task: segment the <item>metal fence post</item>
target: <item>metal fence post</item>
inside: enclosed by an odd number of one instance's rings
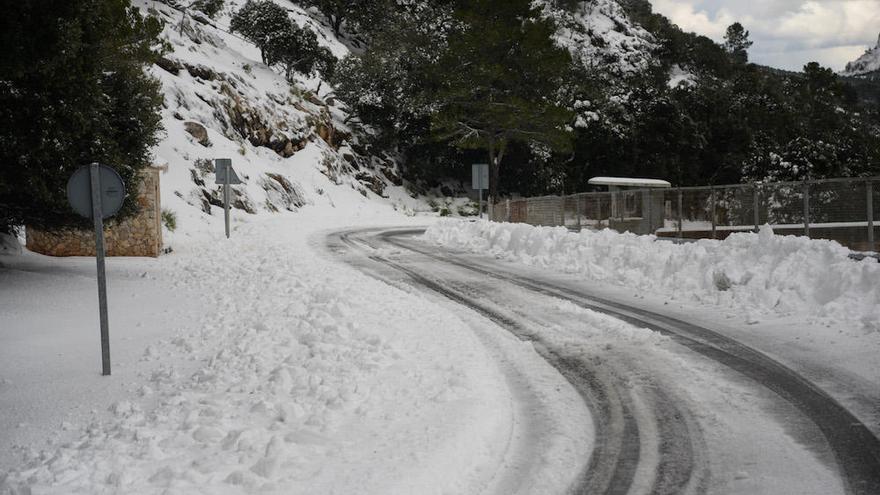
[[[711,221],[712,239],[717,239],[716,226],[716,202],[715,191],[714,187],[710,187],[710,192],[711,214]]]
[[[867,215],[868,237],[869,250],[874,251],[875,249],[874,239],[873,206],[873,184],[871,180],[868,180],[866,184],[867,198]]]
[[[653,222],[651,205],[652,201],[652,192],[649,188],[645,193],[641,194],[641,197],[644,198],[646,193],[648,197],[647,204],[643,206],[643,211],[642,213],[647,215],[648,219],[648,234],[654,234]]]
[[[597,228],[601,228],[601,195],[597,195],[596,200],[596,204],[597,208],[596,213],[597,224]]]
[[[579,232],[581,229],[581,222],[580,199],[580,195],[574,195],[575,201],[575,205],[576,225]]]
[[[506,198],[506,222],[510,223],[511,219],[510,201],[509,197],[507,200]]]
[[[679,186],[678,191],[678,213],[677,211],[678,219],[678,224],[677,228],[678,238],[683,238],[683,229],[682,225],[683,219],[683,194],[681,189]]]
[[[753,183],[753,198],[754,220],[754,227],[756,233],[760,230],[759,221],[760,223],[759,214],[759,208],[758,187],[758,183]]]
[[[564,194],[560,196],[560,202],[561,226],[566,227],[565,216],[566,197]]]
[[[809,210],[810,206],[809,201],[809,182],[805,179],[803,186],[803,197],[804,219],[804,230],[805,236],[810,237],[810,215]]]

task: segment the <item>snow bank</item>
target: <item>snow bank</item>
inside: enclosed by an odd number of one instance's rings
[[[491,483],[491,468],[500,462],[511,426],[510,394],[503,375],[465,323],[419,296],[406,294],[342,266],[326,262],[307,247],[304,234],[327,222],[315,219],[309,227],[280,215],[275,221],[241,225],[228,241],[219,232],[213,237],[181,244],[178,250],[154,263],[142,286],[161,281],[181,298],[170,306],[153,308],[156,313],[196,314],[196,319],[144,347],[140,360],[155,367],[135,382],[137,394],[122,393],[109,407],[109,417],[96,416],[74,442],[31,450],[26,461],[0,477],[0,493],[474,493]],[[126,312],[122,305],[152,305],[152,301],[133,297],[112,306],[115,315]],[[52,258],[39,258],[45,270],[59,270]],[[114,260],[115,272],[137,260]],[[116,340],[116,353],[128,343]],[[13,372],[0,365],[0,376]],[[114,336],[122,331],[117,317]],[[104,380],[104,388],[120,376]],[[132,366],[117,360],[118,367]]]
[[[752,320],[755,313],[784,315],[799,314],[860,323],[867,329],[880,330],[880,265],[872,258],[856,262],[848,258],[849,251],[835,242],[801,237],[775,235],[768,225],[758,233],[735,233],[723,241],[705,240],[683,244],[659,241],[653,236],[640,236],[628,233],[622,234],[609,230],[573,233],[562,227],[539,227],[517,224],[444,220],[430,227],[424,237],[428,241],[452,248],[490,254],[498,258],[580,275],[586,278],[651,292],[666,294],[673,299],[689,299],[744,310]]]

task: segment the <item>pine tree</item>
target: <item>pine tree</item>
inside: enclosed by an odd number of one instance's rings
[[[161,25],[153,18],[144,19],[124,0],[23,0],[6,3],[0,23],[0,46],[4,47],[0,67],[0,183],[0,228],[23,224],[51,228],[84,224],[67,206],[65,185],[73,171],[83,165],[98,162],[116,168],[131,191],[136,190],[141,171],[150,161],[150,148],[156,143],[161,124],[159,112],[162,100],[159,83],[144,73],[144,67],[157,60]],[[138,210],[133,195],[129,195],[119,216],[124,217]]]
[[[225,0],[196,0],[191,6],[192,8],[201,12],[213,19],[219,11],[224,7]]]
[[[290,30],[291,21],[286,10],[270,0],[248,0],[243,7],[233,14],[230,20],[230,31],[241,33],[243,37],[255,44],[261,51],[262,62],[268,64],[267,53],[272,50],[271,41],[283,37],[284,33]]]
[[[749,40],[749,33],[738,21],[731,25],[726,30],[724,47],[730,56],[732,61],[736,64],[743,65],[748,62],[748,49],[752,46],[753,42]]]
[[[393,3],[386,0],[302,0],[302,3],[308,7],[314,7],[326,17],[336,36],[340,36],[343,23],[355,29],[360,28],[370,29],[372,23],[381,21],[384,14],[389,14],[390,10],[394,7]]]
[[[570,143],[566,127],[572,119],[572,114],[560,102],[560,90],[571,63],[569,52],[555,45],[552,38],[556,28],[549,20],[543,19],[527,0],[480,0],[457,6],[454,19],[460,28],[449,36],[449,46],[436,65],[436,77],[439,82],[438,108],[431,121],[440,138],[449,139],[458,147],[482,149],[487,152],[490,168],[490,199],[497,202],[499,190],[500,168],[509,144],[513,141],[543,143],[555,149],[563,149]]]
[[[294,72],[309,74],[318,69],[326,75],[332,72],[336,60],[328,49],[319,46],[315,33],[308,29],[302,28],[290,19],[286,10],[269,0],[254,2],[249,0],[231,19],[231,30],[240,33],[260,48],[263,62],[270,66],[279,65],[284,69],[286,78],[290,81]]]

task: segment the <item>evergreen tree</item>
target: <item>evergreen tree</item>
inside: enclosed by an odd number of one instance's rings
[[[225,0],[196,0],[191,6],[192,8],[201,12],[213,19],[219,11],[224,7]]]
[[[231,19],[231,30],[240,33],[260,48],[263,62],[270,66],[281,65],[287,79],[291,80],[294,72],[309,74],[316,70],[328,75],[333,71],[336,60],[328,49],[319,46],[315,33],[309,29],[303,28],[290,19],[286,10],[269,0],[254,2],[249,0]]]
[[[386,0],[300,0],[308,7],[314,7],[326,17],[336,36],[340,36],[343,22],[353,28],[364,28],[369,29],[376,27],[370,25],[375,22],[382,22],[384,15],[389,13],[394,6],[394,2]]]
[[[157,60],[161,26],[157,20],[143,17],[124,0],[22,0],[4,3],[0,31],[0,44],[4,47],[0,64],[0,195],[0,228],[23,224],[51,228],[84,224],[67,206],[65,187],[69,176],[80,166],[98,162],[115,168],[125,181],[130,192],[136,190],[140,172],[150,161],[149,149],[156,143],[161,125],[159,111],[162,99],[158,82],[145,74],[144,67]],[[123,205],[120,218],[138,210],[131,193]]]
[[[480,0],[457,6],[454,17],[459,28],[449,36],[448,46],[435,67],[439,88],[437,93],[438,107],[432,118],[432,125],[441,138],[450,139],[457,147],[482,149],[487,152],[490,168],[490,197],[493,202],[498,200],[500,167],[509,144],[513,141],[542,143],[557,149],[565,148],[569,143],[569,136],[565,128],[572,121],[572,114],[560,103],[563,78],[571,66],[571,58],[568,51],[555,45],[552,39],[556,27],[549,20],[543,19],[527,0]]]
[[[285,9],[270,0],[248,0],[243,7],[233,14],[230,20],[230,31],[241,33],[244,38],[252,42],[260,49],[262,61],[268,64],[267,55],[272,49],[272,41],[284,37],[284,33],[289,31],[291,22]]]
[[[749,40],[749,33],[738,21],[731,25],[726,30],[724,47],[730,56],[732,61],[736,64],[743,65],[748,62],[748,49],[752,46],[753,42]]]

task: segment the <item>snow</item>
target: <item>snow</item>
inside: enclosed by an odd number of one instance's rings
[[[361,194],[339,187],[336,207],[306,206],[300,214],[287,213],[240,223],[227,241],[219,224],[177,239],[175,252],[157,259],[113,258],[108,260],[113,377],[98,377],[99,366],[93,258],[54,259],[30,253],[0,258],[0,340],[0,400],[5,406],[0,422],[0,443],[10,446],[0,458],[0,491],[21,489],[41,493],[379,493],[475,493],[493,485],[495,473],[503,468],[515,421],[524,421],[500,365],[469,324],[424,297],[400,291],[328,259],[317,246],[325,230],[359,221],[406,223],[414,221],[377,202],[360,203]],[[584,422],[576,392],[530,348],[508,341],[505,345],[518,362],[532,360],[532,388],[555,391],[540,400],[550,416],[545,434],[549,455],[535,473],[551,493],[577,472],[570,451],[588,449],[587,438],[567,435]]]
[[[851,323],[873,332],[880,332],[880,265],[873,258],[859,261],[849,260],[847,249],[832,241],[775,235],[769,226],[762,227],[760,233],[733,233],[725,241],[704,240],[683,244],[658,242],[656,237],[617,233],[612,230],[571,232],[562,227],[534,227],[530,225],[446,220],[431,226],[424,235],[426,240],[448,247],[483,253],[513,261],[579,275],[589,279],[739,310],[746,314],[805,315],[830,321]]]
[[[880,37],[878,37],[877,45],[873,48],[869,48],[864,54],[854,61],[848,63],[841,75],[855,77],[865,75],[872,72],[880,71]]]
[[[560,46],[567,48],[575,59],[581,61],[585,67],[596,67],[615,75],[620,76],[636,73],[646,68],[652,60],[651,52],[656,46],[653,36],[640,26],[631,21],[619,3],[613,0],[597,0],[589,2],[580,2],[570,9],[547,0],[534,0],[533,5],[542,10],[543,15],[553,19],[557,26],[556,41]]]
[[[671,188],[671,184],[668,181],[656,179],[621,177],[596,177],[589,179],[588,183],[592,185],[603,185],[629,187],[667,188]]]
[[[94,258],[49,258],[23,250],[17,240],[3,240],[0,261],[0,446],[0,493],[467,493],[493,489],[514,471],[532,474],[543,490],[558,491],[577,470],[572,466],[589,451],[589,437],[565,433],[590,422],[574,390],[530,347],[511,340],[488,348],[478,332],[503,333],[491,323],[460,319],[432,301],[376,281],[330,259],[319,244],[327,229],[356,225],[424,223],[431,206],[373,169],[360,168],[385,185],[381,196],[354,178],[343,157],[353,149],[319,138],[312,123],[321,118],[347,134],[344,109],[315,100],[320,80],[304,77],[292,84],[261,63],[256,47],[220,29],[193,22],[179,34],[176,23],[180,13],[160,2],[136,1],[137,7],[155,10],[168,21],[164,33],[173,48],[168,59],[205,67],[220,76],[207,81],[181,70],[177,75],[155,66],[149,69],[161,82],[167,105],[162,111],[165,134],[154,152],[154,162],[166,170],[161,175],[162,206],[177,216],[177,230],[163,233],[169,253],[157,259],[111,258],[107,262],[113,376],[101,377]],[[212,174],[197,164],[228,156],[245,184],[233,188],[254,210],[232,209],[232,239],[224,239],[222,209],[203,200],[219,189]],[[226,110],[230,104],[272,126],[276,135],[302,139],[304,147],[286,159],[269,148],[254,146],[231,126]],[[290,2],[282,2],[299,24],[311,26],[336,54],[348,50],[307,13]],[[542,437],[544,461],[535,467],[508,463],[527,452],[519,435]],[[511,382],[498,353],[518,363],[530,363],[519,382]],[[205,125],[211,144],[203,147],[183,129],[188,120]],[[265,184],[271,175],[283,176],[291,185],[290,198]],[[216,23],[221,29],[243,1],[233,0]],[[541,421],[519,399],[529,389]],[[534,422],[541,430],[524,430]]]
[[[679,87],[687,88],[696,85],[696,76],[692,73],[682,68],[676,64],[670,70],[668,86],[671,90]]]

